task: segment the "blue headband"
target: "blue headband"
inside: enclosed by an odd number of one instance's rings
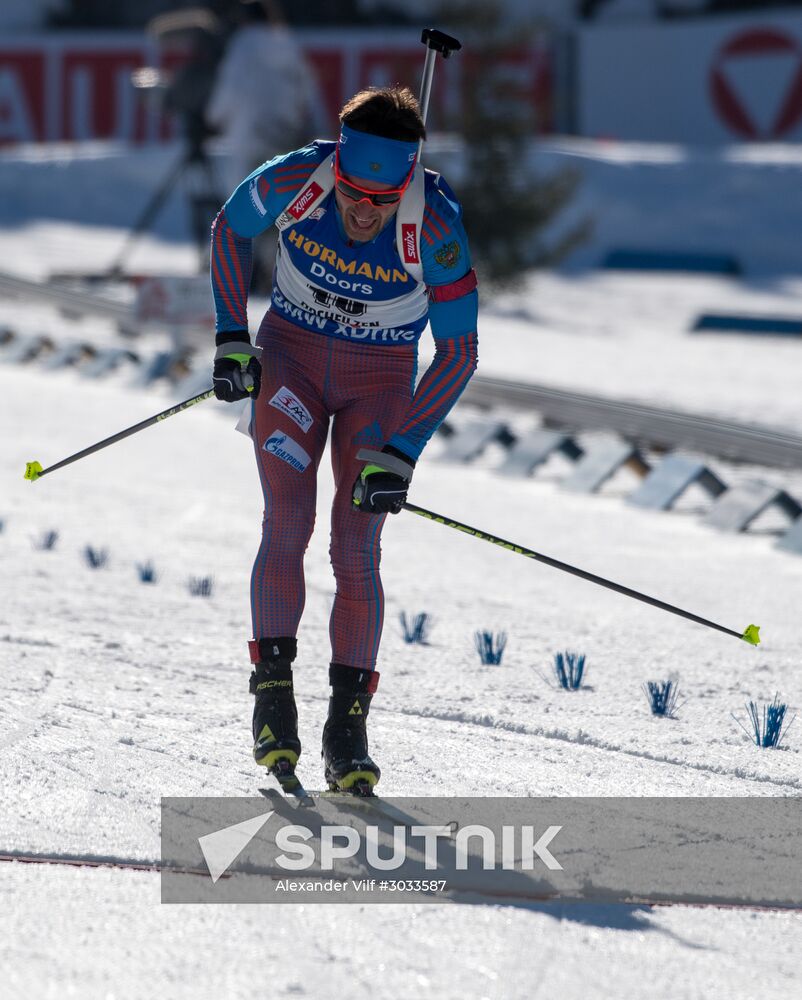
[[[373,180],[399,187],[405,180],[417,155],[419,143],[385,138],[352,129],[343,123],[339,139],[339,149],[340,167],[343,173],[356,179]]]

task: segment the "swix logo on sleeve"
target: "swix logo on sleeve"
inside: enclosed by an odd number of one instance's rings
[[[312,182],[300,195],[289,209],[289,214],[297,220],[300,219],[306,209],[322,192],[322,188],[316,182]]]
[[[419,263],[419,259],[417,243],[416,225],[403,223],[402,228],[403,259],[405,263],[410,263],[415,264]]]
[[[311,414],[301,401],[283,385],[280,390],[274,395],[269,404],[287,415],[306,433],[313,422]]]
[[[286,434],[277,429],[270,436],[263,445],[262,449],[284,461],[297,471],[303,473],[311,461],[310,457],[300,445]]]

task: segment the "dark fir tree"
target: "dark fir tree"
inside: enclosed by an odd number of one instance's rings
[[[537,106],[530,94],[524,94],[503,55],[531,44],[532,36],[519,25],[505,24],[498,5],[490,0],[447,1],[442,11],[442,19],[463,42],[463,50],[453,58],[462,60],[463,108],[459,128],[464,144],[464,174],[456,185],[464,210],[464,217],[477,270],[484,287],[515,286],[529,269],[555,265],[590,234],[590,220],[584,220],[554,241],[546,238],[548,227],[571,200],[582,178],[575,169],[565,169],[544,176],[536,168],[536,137],[546,123],[551,108]]]

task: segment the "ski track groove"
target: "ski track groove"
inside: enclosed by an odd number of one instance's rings
[[[695,909],[718,909],[754,912],[772,912],[798,915],[802,914],[802,908],[765,901],[748,902],[731,900],[707,900],[699,897],[662,899],[630,897],[593,899],[534,892],[515,893],[508,890],[495,891],[476,887],[464,888],[454,887],[446,899],[452,903],[470,903],[472,898],[495,901],[497,905],[531,903],[561,907],[574,904],[616,907],[620,906],[657,908],[685,907]],[[161,875],[168,872],[173,872],[207,878],[209,873],[199,868],[168,865],[158,858],[138,858],[92,854],[88,852],[61,855],[30,852],[0,851],[0,863],[33,864],[52,865],[91,870],[109,868],[123,871]],[[264,870],[248,871],[248,869],[222,873],[221,878],[229,878],[235,874],[240,877],[278,879],[286,878],[284,874]]]
[[[31,704],[22,709],[14,711],[15,728],[0,738],[0,750],[4,751],[31,734],[32,730],[41,725],[43,710],[53,706],[56,699],[53,682],[57,679],[55,673],[47,667],[42,674],[42,683],[40,687],[29,690],[29,694],[35,696]],[[30,715],[31,708],[39,710],[37,715]]]
[[[752,781],[797,791],[802,790],[802,780],[784,780],[758,775],[746,775],[740,767],[731,770],[718,766],[700,763],[641,750],[631,750],[616,744],[594,737],[580,729],[576,737],[561,729],[531,728],[519,723],[511,723],[498,720],[489,715],[477,717],[457,712],[445,712],[417,711],[409,709],[389,709],[380,707],[377,712],[470,725],[479,728],[493,728],[514,734],[565,742],[575,746],[589,747],[612,753],[619,753],[636,758],[667,765],[690,769],[745,781]]]

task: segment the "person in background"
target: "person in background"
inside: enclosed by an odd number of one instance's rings
[[[286,22],[278,0],[242,0],[239,6],[242,24],[231,35],[216,75],[205,114],[208,125],[223,139],[227,154],[225,173],[226,188],[231,191],[245,176],[279,152],[302,145],[315,135],[323,133],[321,107],[314,73]],[[269,294],[275,260],[275,241],[257,241],[253,288],[260,293]]]
[[[245,176],[279,152],[302,145],[321,131],[320,101],[313,71],[285,20],[278,0],[246,0],[241,4],[243,23],[231,36],[216,75],[206,111],[207,122],[224,138],[229,154],[229,191],[233,189]]]

